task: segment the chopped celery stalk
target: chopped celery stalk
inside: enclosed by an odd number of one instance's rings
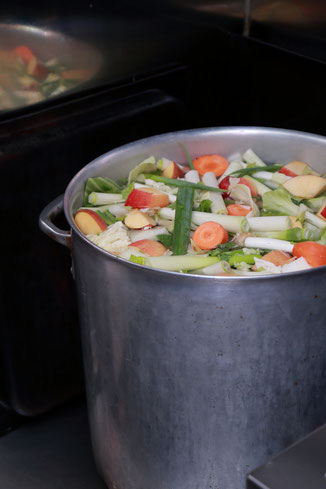
[[[204,212],[194,211],[192,213],[192,222],[198,226],[203,223],[209,221],[213,221],[218,223],[222,225],[228,232],[235,233],[248,232],[250,227],[246,218],[241,216],[235,216],[216,214]],[[175,215],[175,211],[171,209],[167,208],[163,208],[159,211],[159,215],[163,218],[173,220]]]
[[[184,176],[185,180],[188,182],[195,183],[195,184],[200,182],[200,179],[199,174],[197,170],[191,170],[187,172],[186,172]]]
[[[234,216],[218,214],[206,213],[201,212],[197,211],[193,211],[192,216],[192,222],[198,226],[203,223],[209,221],[213,221],[218,223],[225,228],[228,232],[235,233],[247,232],[249,229],[248,222],[246,218],[241,216]]]
[[[221,194],[210,192],[209,193],[209,198],[211,201],[211,212],[215,214],[227,214],[227,209],[223,198]]]
[[[320,218],[316,215],[307,211],[305,214],[305,220],[314,225],[320,229],[324,229],[326,226],[326,221]]]
[[[139,174],[151,172],[156,170],[155,159],[152,155],[150,157],[146,159],[140,163],[134,168],[129,172],[128,180],[128,184],[136,180],[136,179]]]
[[[91,192],[100,192],[121,193],[121,187],[115,182],[109,178],[105,177],[94,177],[92,178],[88,178],[85,186],[83,200],[83,205],[85,206],[89,205],[88,198]]]
[[[243,155],[243,160],[248,164],[254,164],[257,166],[261,166],[265,167],[266,165],[263,160],[261,160],[258,156],[253,150],[249,148]]]
[[[318,243],[325,245],[326,245],[326,227],[322,232],[319,238]]]
[[[292,253],[293,247],[294,245],[288,241],[270,238],[250,237],[246,238],[244,243],[245,247],[252,248],[266,249],[283,251],[287,252]]]
[[[206,185],[211,187],[218,188],[218,185],[216,177],[214,173],[212,172],[206,172],[202,177],[202,182]]]
[[[109,226],[113,224],[118,220],[116,218],[108,209],[103,212],[101,211],[96,211],[99,216],[103,219],[105,223]]]
[[[129,234],[131,241],[132,242],[133,242],[145,239],[156,240],[158,240],[158,235],[166,234],[169,235],[168,231],[165,226],[155,226],[151,228],[143,230],[131,230],[130,229]]]
[[[276,190],[272,190],[263,194],[262,201],[263,199],[263,208],[268,211],[273,211],[280,212],[284,215],[288,215],[293,216],[297,215],[299,208],[297,205],[292,202],[290,195],[283,187]]]
[[[165,183],[169,185],[180,187],[190,187],[201,190],[207,190],[218,192],[225,192],[225,190],[218,188],[210,187],[205,185],[201,183],[197,183],[187,182],[183,180],[176,179],[172,179],[158,175],[152,174],[146,174],[145,177],[149,179],[151,179],[155,181]]]
[[[180,145],[184,151],[187,158],[188,163],[191,170],[194,170],[194,167],[192,159],[190,156],[190,155],[187,149],[183,143],[179,142]]]
[[[99,205],[112,204],[123,201],[124,200],[122,194],[113,193],[91,192],[88,197],[88,203],[92,205]]]
[[[239,263],[246,263],[252,265],[256,264],[255,263],[254,257],[259,258],[262,256],[259,254],[251,254],[243,255],[237,254],[239,255],[234,255],[230,257],[229,262],[229,264],[231,267]]]
[[[278,239],[296,242],[304,241],[307,239],[306,236],[304,229],[296,227],[297,228],[293,228],[281,231],[273,231],[257,232],[255,233],[257,237],[262,237]]]
[[[265,216],[261,217],[246,217],[249,224],[249,229],[251,232],[268,231],[280,231],[289,229],[291,226],[291,219],[287,216]]]
[[[190,234],[191,222],[192,210],[194,195],[194,189],[187,187],[181,187],[178,192],[176,201],[175,220],[173,236],[173,241],[172,250],[174,255],[183,255],[186,253],[190,239]]]
[[[218,257],[207,256],[201,255],[190,254],[188,255],[168,256],[152,257],[148,257],[146,261],[148,265],[159,269],[171,271],[179,271],[184,270],[189,271],[198,269],[206,267],[214,264],[220,261]]]
[[[134,181],[125,187],[122,191],[121,194],[124,200],[128,200],[127,199],[129,195],[135,187]]]
[[[292,178],[282,173],[276,172],[271,174],[273,175],[272,176],[271,180],[277,184],[281,185],[282,184],[286,182],[289,178]]]
[[[200,269],[193,270],[194,275],[195,274],[204,275],[215,276],[227,273],[231,273],[231,268],[228,262],[223,260],[216,263]]]
[[[324,195],[325,196],[320,196],[315,198],[302,200],[304,201],[302,202],[313,212],[318,212],[321,207],[326,203],[326,196]]]
[[[256,179],[248,175],[245,178],[254,184],[256,188],[259,195],[262,196],[267,192],[271,191],[270,190],[270,188]]]

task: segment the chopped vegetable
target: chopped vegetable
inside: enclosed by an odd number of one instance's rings
[[[211,250],[215,248],[219,245],[228,242],[228,234],[226,230],[219,224],[213,221],[207,221],[199,226],[195,231],[192,238],[195,243],[200,249],[205,250]]]
[[[193,161],[194,169],[197,170],[200,175],[203,175],[208,172],[212,172],[217,177],[221,176],[225,172],[229,165],[228,160],[222,156],[217,154],[212,155],[204,155],[197,158]]]
[[[297,164],[290,166],[292,170],[303,171],[299,176],[289,176],[282,172],[282,165],[267,165],[250,149],[229,165],[217,169],[226,158],[219,155],[203,155],[194,160],[195,168],[185,172],[177,163],[164,157],[157,159],[152,156],[142,161],[130,171],[128,181],[123,181],[119,184],[107,177],[94,177],[87,180],[84,192],[84,206],[76,210],[75,222],[80,231],[95,244],[120,257],[141,265],[182,273],[192,272],[201,275],[256,275],[297,272],[326,264],[326,178],[320,176],[306,164]],[[299,192],[289,192],[298,178],[305,182],[310,195],[316,195],[316,181],[318,196],[302,199],[306,194],[302,184]],[[238,176],[230,174],[235,171]]]
[[[192,209],[194,196],[194,189],[187,187],[181,187],[178,192],[176,204],[175,219],[172,250],[174,255],[182,255],[186,253],[190,239],[190,229],[192,213]]]

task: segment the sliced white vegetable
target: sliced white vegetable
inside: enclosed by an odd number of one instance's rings
[[[282,272],[282,268],[281,266],[277,266],[273,263],[263,259],[264,258],[260,258],[254,257],[255,263],[256,266],[259,271],[261,268],[266,271],[273,273],[280,273]]]
[[[287,216],[265,216],[261,217],[249,217],[247,218],[249,225],[249,229],[251,232],[275,231],[280,231],[289,229],[291,226],[291,219]]]
[[[216,177],[214,173],[212,172],[206,172],[202,177],[202,182],[206,185],[211,187],[218,188],[218,185]]]
[[[244,245],[247,247],[252,248],[266,249],[283,251],[287,252],[292,253],[293,248],[293,244],[288,241],[269,238],[249,237],[245,239]]]
[[[191,220],[194,224],[199,225],[209,221],[213,221],[218,223],[222,225],[228,232],[234,233],[249,232],[249,227],[248,222],[246,218],[241,216],[235,216],[216,214],[204,212],[197,211],[193,211]],[[168,208],[162,208],[159,212],[160,217],[173,220],[175,217],[175,210]]]
[[[271,180],[272,178],[272,172],[262,171],[257,171],[259,172],[255,172],[253,175],[254,178],[259,178],[265,180]]]
[[[282,270],[283,273],[299,271],[304,270],[311,268],[312,268],[307,262],[303,256],[299,258],[283,265]]]
[[[129,237],[130,235],[131,242],[133,242],[144,239],[157,240],[157,236],[161,234],[169,234],[168,230],[163,226],[154,226],[154,227],[147,230],[133,230],[129,232]]]
[[[164,171],[173,161],[168,159],[164,157],[163,157],[157,161],[156,165],[158,169]]]
[[[250,164],[254,164],[257,166],[266,166],[266,165],[258,156],[253,150],[249,148],[243,155],[243,159],[246,163]]]
[[[227,273],[231,273],[231,268],[228,262],[223,260],[219,262],[209,266],[202,268],[203,269],[194,270],[193,273],[201,275],[211,275],[213,276]]]
[[[191,170],[184,174],[185,181],[193,183],[199,183],[200,181],[200,179],[199,174],[197,170]]]
[[[88,198],[88,202],[93,205],[100,205],[111,204],[124,201],[122,194],[112,193],[91,192]]]
[[[326,221],[323,220],[314,214],[313,214],[310,212],[306,211],[305,216],[305,220],[311,224],[315,225],[317,227],[320,229],[322,229],[326,227]]]
[[[226,177],[232,173],[238,170],[240,170],[246,167],[247,166],[245,163],[236,161],[232,161],[229,165],[227,169],[225,171],[218,179],[218,184]]]
[[[209,200],[211,200],[211,209],[212,213],[217,214],[227,214],[227,208],[226,208],[224,200],[221,194],[216,192],[209,192]]]
[[[271,190],[269,187],[260,182],[256,179],[248,175],[246,175],[245,178],[253,183],[255,186],[259,195],[261,196],[265,193]]]
[[[128,211],[128,210],[123,203],[118,203],[114,204],[107,206],[107,209],[116,217],[121,217],[125,215]]]
[[[230,163],[233,162],[242,162],[242,156],[240,152],[236,152],[238,153],[233,153],[232,155],[227,158]]]

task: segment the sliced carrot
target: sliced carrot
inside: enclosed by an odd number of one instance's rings
[[[292,254],[297,257],[304,257],[310,266],[315,267],[326,265],[326,246],[312,241],[307,241],[305,242],[296,243],[293,248]]]
[[[220,244],[222,244],[228,241],[228,234],[226,230],[219,224],[213,221],[209,221],[200,225],[195,231],[192,238],[194,242],[200,249],[204,250],[208,250],[216,248]]]
[[[227,207],[228,214],[234,216],[245,216],[251,212],[251,207],[238,204],[229,204]]]
[[[270,262],[277,266],[282,266],[289,261],[293,260],[295,258],[292,258],[290,254],[283,251],[275,250],[273,250],[263,256],[263,260],[269,261]]]
[[[217,154],[211,155],[203,155],[193,160],[194,169],[197,170],[200,175],[204,175],[207,172],[213,172],[217,177],[222,175],[229,166],[227,159],[222,156]]]
[[[33,58],[35,57],[35,56],[31,49],[28,47],[24,45],[20,46],[18,46],[12,50],[14,52],[21,57],[24,62],[27,63]]]

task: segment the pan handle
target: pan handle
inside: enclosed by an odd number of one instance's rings
[[[63,210],[64,202],[64,195],[62,194],[56,198],[45,207],[41,213],[39,217],[39,225],[41,229],[44,233],[55,241],[71,249],[71,232],[62,230],[54,225],[53,221],[56,216],[60,214]]]

